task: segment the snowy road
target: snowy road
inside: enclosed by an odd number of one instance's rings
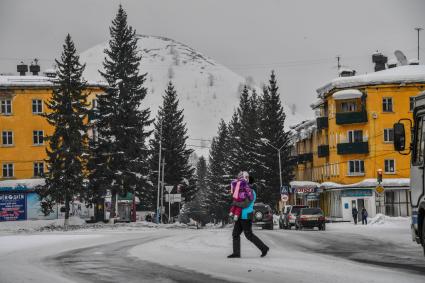
[[[55,232],[32,234],[12,234],[0,236],[0,282],[177,282],[239,282],[421,282],[425,282],[425,260],[419,247],[410,240],[408,227],[408,223],[401,222],[389,225],[361,227],[347,223],[331,224],[326,231],[290,231],[278,230],[270,231],[254,230],[272,249],[266,258],[259,258],[259,251],[243,238],[242,243],[242,258],[229,260],[225,256],[231,252],[231,229],[204,229],[198,230],[153,228],[105,230],[89,230],[59,233]]]

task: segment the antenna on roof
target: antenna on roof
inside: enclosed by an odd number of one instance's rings
[[[340,61],[341,57],[338,55],[337,57],[336,55],[337,62],[337,66],[338,74],[341,67]]]
[[[408,65],[408,61],[406,57],[402,51],[398,50],[397,49],[394,53],[396,57],[398,62],[399,62],[399,64],[403,66],[404,65]]]

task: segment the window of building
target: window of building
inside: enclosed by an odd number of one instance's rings
[[[385,161],[384,159],[385,167],[385,173],[395,173],[395,160],[393,159],[386,159]]]
[[[44,135],[43,136],[43,131],[41,130],[36,130],[34,131],[33,132],[33,144],[36,145],[42,145],[44,141],[43,137]]]
[[[393,112],[393,102],[392,97],[384,97],[383,100],[383,112]]]
[[[32,113],[35,114],[41,114],[43,111],[42,100],[38,99],[33,99],[32,102]]]
[[[36,177],[43,177],[44,173],[44,162],[34,162],[33,172],[33,176]]]
[[[7,100],[1,100],[0,103],[0,113],[6,115],[11,115],[12,113],[12,101],[9,99],[5,99]]]
[[[362,130],[349,130],[347,134],[348,138],[348,142],[351,143],[358,142],[362,142],[363,140],[363,134]]]
[[[409,97],[409,110],[412,111],[414,110],[414,97]]]
[[[13,132],[11,131],[2,131],[2,145],[7,146],[13,145]]]
[[[353,112],[357,111],[357,104],[354,102],[342,102],[341,105],[341,111],[344,112]]]
[[[10,178],[14,176],[14,167],[13,163],[6,163],[8,164],[3,164],[3,177],[6,178]]]
[[[384,142],[393,142],[394,140],[394,135],[393,128],[387,128],[385,129],[384,130]]]
[[[364,175],[365,171],[364,168],[364,161],[362,160],[351,160],[349,161],[348,162],[348,174],[351,175]]]

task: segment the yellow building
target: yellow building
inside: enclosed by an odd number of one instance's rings
[[[353,206],[360,210],[364,206],[372,217],[375,213],[384,213],[390,215],[409,215],[409,182],[410,156],[397,153],[393,148],[393,124],[403,119],[412,117],[413,102],[412,98],[425,89],[425,65],[407,65],[362,75],[356,75],[348,73],[348,76],[340,76],[317,90],[320,101],[312,106],[316,113],[317,118],[309,142],[314,145],[312,150],[311,179],[297,179],[297,181],[313,181],[318,183],[319,191],[324,191],[321,195],[321,204],[328,216],[350,220]],[[377,171],[382,169],[384,194],[376,194],[374,190],[377,185]],[[303,170],[303,166],[298,165],[297,171]],[[297,145],[304,142],[298,138]]]
[[[45,118],[40,115],[48,110],[45,102],[49,100],[52,94],[52,88],[51,77],[45,76],[32,75],[30,76],[0,76],[0,161],[1,169],[0,180],[41,178],[46,169],[46,144],[44,137],[52,134],[53,128],[47,122]],[[102,84],[96,83],[89,83],[87,91],[90,93],[89,102],[98,94],[102,92]]]

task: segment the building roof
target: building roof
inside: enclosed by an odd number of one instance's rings
[[[339,77],[334,79],[330,82],[319,88],[317,90],[319,97],[322,97],[333,90],[337,89],[341,89],[364,86],[386,84],[397,84],[420,83],[425,83],[425,65],[405,65],[381,71],[365,74],[348,77]]]
[[[0,88],[23,87],[52,87],[53,85],[54,78],[43,76],[36,76],[30,75],[24,76],[20,76],[0,75]],[[87,84],[92,87],[104,87],[108,85],[103,81],[96,82],[92,81],[88,81]]]

